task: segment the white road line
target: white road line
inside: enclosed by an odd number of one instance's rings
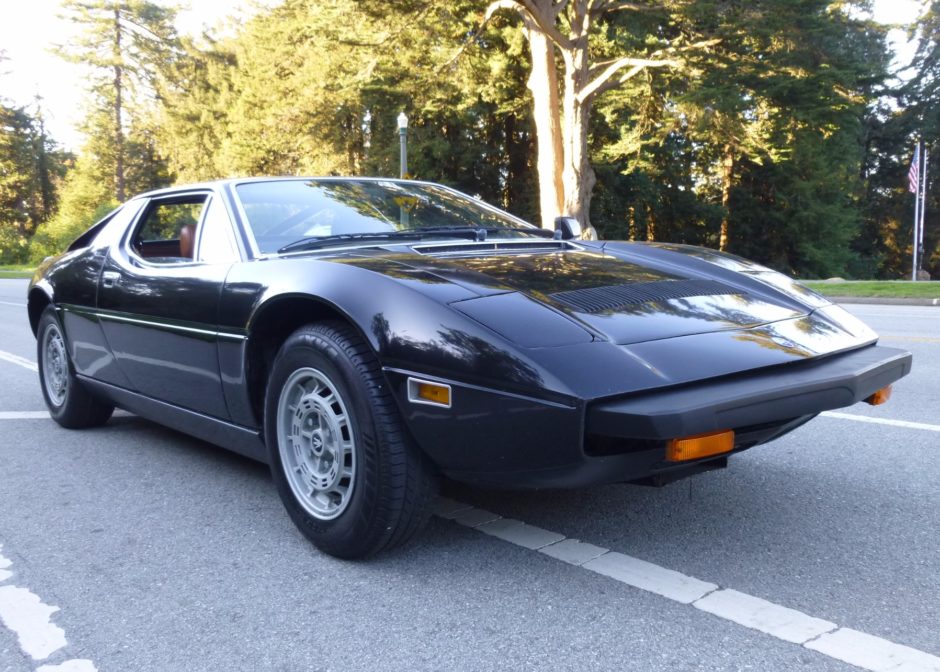
[[[34,372],[38,372],[38,368],[36,364],[30,360],[8,352],[0,351],[0,360],[6,361],[10,363],[18,365],[28,369]]]
[[[532,550],[537,550],[563,540],[564,536],[535,526],[527,525],[521,521],[503,518],[479,525],[476,529],[490,535]]]
[[[26,304],[21,303],[17,303],[4,301],[0,301],[0,304],[4,305],[15,306],[25,308]]]
[[[827,411],[820,414],[822,416],[866,423],[877,424],[929,431],[940,432],[940,425],[889,419],[883,418],[877,418],[846,413]]]
[[[693,577],[617,552],[609,552],[583,564],[583,568],[609,577],[645,591],[654,593],[684,604],[690,604],[710,593],[718,589],[717,585],[699,580]]]
[[[28,656],[37,661],[44,660],[67,645],[64,630],[51,622],[51,616],[60,609],[56,606],[44,604],[39,597],[26,588],[13,585],[1,585],[0,590],[0,622],[16,635],[20,647]],[[71,659],[57,665],[44,665],[38,668],[37,672],[98,672],[91,660],[82,659]],[[14,575],[9,569],[12,563],[0,553],[0,583],[4,583]]]
[[[839,627],[834,623],[809,616],[803,613],[753,596],[729,589],[714,592],[695,602],[694,606],[704,611],[792,643],[801,644],[835,630]]]
[[[50,415],[48,411],[0,411],[0,421],[7,420],[20,420],[43,419],[49,419]],[[113,418],[130,417],[134,415],[121,409],[116,409],[112,415]]]
[[[940,659],[924,652],[848,628],[842,628],[832,633],[824,635],[813,641],[809,642],[805,646],[841,661],[876,672],[935,672],[940,670]]]
[[[58,607],[44,604],[39,597],[27,589],[17,586],[0,586],[0,621],[17,636],[21,650],[35,660],[43,660],[66,645],[64,631],[50,621],[51,615],[60,609]]]
[[[0,554],[0,583],[6,580],[12,576],[12,572],[8,571],[8,569],[11,565],[11,562],[6,558]]]
[[[606,576],[627,585],[689,605],[718,617],[764,633],[781,640],[808,648],[833,658],[872,672],[940,672],[940,657],[836,624],[760,598],[719,586],[643,560],[580,541],[512,519],[504,519],[497,514],[441,497],[434,508],[437,515],[517,545]]]

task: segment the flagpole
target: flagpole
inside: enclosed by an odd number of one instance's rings
[[[916,171],[915,174],[916,182],[914,190],[915,200],[915,208],[913,230],[912,255],[912,281],[917,281],[918,261],[918,233],[920,218],[920,161],[922,140],[919,139],[915,147],[915,153],[913,163]]]
[[[923,259],[924,247],[923,243],[924,237],[925,222],[927,185],[928,171],[928,160],[926,148],[922,141],[921,151],[923,170],[921,195],[920,218],[920,222],[918,230],[918,272],[923,265]]]

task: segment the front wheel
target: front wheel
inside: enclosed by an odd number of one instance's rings
[[[301,327],[284,342],[273,364],[265,399],[265,433],[274,480],[284,505],[298,528],[322,551],[341,558],[360,558],[400,545],[412,537],[428,519],[436,490],[433,467],[407,437],[377,361],[366,343],[346,324],[328,322]]]
[[[114,407],[101,401],[90,393],[75,376],[60,323],[52,306],[48,306],[44,311],[39,322],[37,332],[37,354],[40,382],[46,405],[52,418],[63,427],[74,429],[98,426],[107,422],[113,412]]]

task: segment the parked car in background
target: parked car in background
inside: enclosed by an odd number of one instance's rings
[[[825,410],[887,399],[889,385],[910,371],[910,353],[877,345],[877,334],[839,307],[779,273],[728,254],[684,245],[586,240],[573,220],[559,218],[557,232],[546,231],[445,186],[415,181],[335,178],[257,178],[174,187],[133,197],[39,268],[28,290],[28,315],[37,340],[41,387],[51,416],[66,428],[104,424],[116,406],[269,464],[280,496],[296,525],[323,551],[346,559],[367,556],[412,538],[429,516],[439,475],[473,484],[517,488],[558,488],[627,481],[659,484],[726,465],[729,456],[779,437]]]

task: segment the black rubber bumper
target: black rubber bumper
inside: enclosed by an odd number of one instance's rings
[[[790,365],[628,398],[597,403],[589,406],[587,413],[587,432],[607,436],[640,439],[666,439],[774,422],[852,405],[904,376],[910,371],[912,355],[902,350],[874,345],[862,349],[806,362],[799,365]]]

